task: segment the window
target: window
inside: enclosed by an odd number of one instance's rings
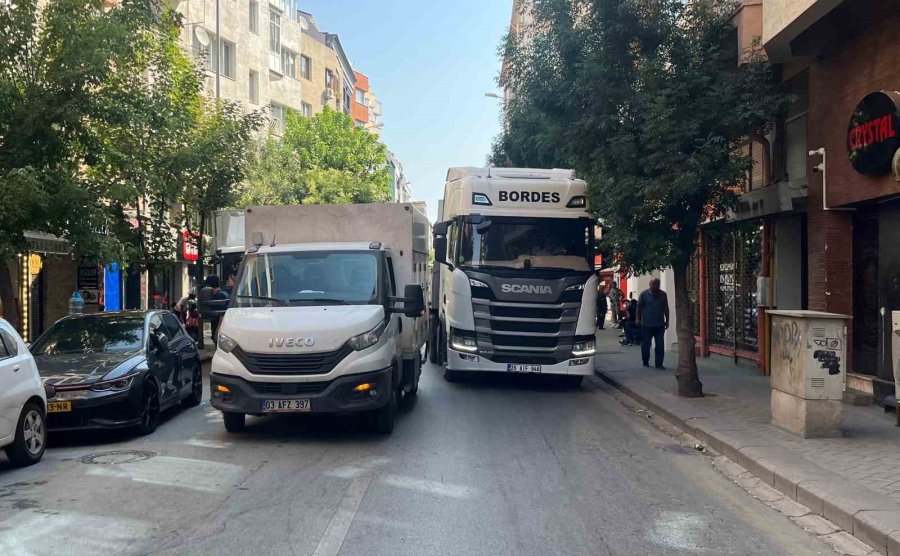
[[[350,113],[350,109],[352,98],[352,94],[350,88],[345,86],[344,89],[344,104],[343,108],[344,112],[348,114]]]
[[[258,2],[255,0],[249,0],[249,30],[255,34],[259,34],[259,11]]]
[[[804,185],[808,182],[806,173],[808,152],[807,145],[807,126],[809,97],[808,90],[808,74],[805,73],[789,81],[788,85],[796,99],[786,108],[784,120],[784,165],[788,180],[795,185]]]
[[[222,60],[220,68],[221,74],[232,79],[236,78],[236,58],[235,53],[236,49],[235,44],[228,41],[222,40],[221,44]]]
[[[396,289],[394,271],[392,260],[390,257],[386,257],[387,267],[387,272],[389,280],[389,285],[390,289],[389,296],[396,296]]]
[[[222,61],[220,69],[221,75],[234,79],[236,75],[236,50],[235,43],[222,39],[221,44]],[[210,71],[215,72],[217,68],[218,58],[215,47],[216,41],[216,35],[210,35],[210,42],[209,46],[204,46],[199,43],[195,35],[193,41],[193,49],[196,56],[205,58],[205,66]]]
[[[325,88],[334,90],[335,87],[333,86],[334,76],[332,70],[326,68],[325,77]]]
[[[285,111],[284,107],[273,103],[270,106],[269,112],[271,117],[273,121],[274,129],[279,133],[283,133],[284,129],[285,121]]]
[[[311,61],[309,57],[301,55],[301,64],[300,71],[301,75],[304,79],[311,80]]]
[[[35,356],[52,356],[61,354],[110,353],[125,353],[138,351],[143,348],[144,328],[144,317],[122,316],[101,313],[96,316],[69,320],[61,320],[54,324],[30,349]],[[157,314],[153,319],[159,319]]]
[[[16,340],[12,336],[6,329],[0,327],[0,359],[3,359],[17,355],[18,349]]]
[[[359,89],[356,89],[356,102],[361,105],[365,105],[365,96],[363,91]]]
[[[253,70],[249,70],[249,99],[250,103],[255,104],[259,104],[259,73]]]
[[[274,10],[270,10],[269,40],[270,44],[270,69],[280,73],[282,72],[281,43],[281,15]]]
[[[169,340],[173,340],[179,338],[183,335],[183,330],[177,318],[172,313],[163,313],[163,319]]]
[[[282,70],[285,75],[297,79],[296,54],[286,49],[282,49]]]
[[[312,107],[309,103],[302,102],[301,105],[302,111],[302,115],[305,117],[312,117]]]

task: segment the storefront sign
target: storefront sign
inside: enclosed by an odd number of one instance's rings
[[[198,249],[200,235],[199,232],[191,232],[185,229],[182,234],[182,257],[184,261],[193,262],[198,261],[199,255],[199,247]]]
[[[900,115],[897,110],[900,105],[900,93],[888,91],[870,93],[860,102],[851,118],[848,131],[847,146],[850,161],[856,171],[867,176],[881,176],[891,172],[894,155],[900,146]]]
[[[101,287],[100,278],[100,267],[96,262],[85,259],[79,263],[77,274],[77,288],[86,304],[95,304],[99,303],[99,296]]]
[[[42,259],[40,255],[36,254],[31,254],[28,259],[28,263],[29,271],[32,276],[39,274],[42,268]]]

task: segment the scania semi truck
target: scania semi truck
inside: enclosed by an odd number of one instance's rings
[[[245,209],[246,250],[219,328],[217,347],[210,367],[211,405],[222,411],[227,431],[244,431],[247,416],[280,413],[369,413],[376,428],[383,433],[391,432],[399,398],[416,394],[429,331],[424,294],[428,287],[429,225],[425,215],[410,204],[373,204],[369,205],[266,206]],[[216,308],[200,306],[204,314]]]
[[[465,373],[477,371],[560,375],[560,380],[576,388],[594,370],[597,280],[593,271],[595,222],[588,212],[585,181],[577,179],[572,170],[503,168],[451,168],[448,172],[438,223],[434,227],[435,263],[441,267],[434,275],[433,339],[432,362],[445,365],[445,379],[456,381]]]

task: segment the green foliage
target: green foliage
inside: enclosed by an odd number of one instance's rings
[[[350,117],[325,107],[323,112],[309,119],[292,113],[288,115],[283,139],[268,138],[261,144],[256,158],[248,174],[246,193],[240,202],[244,206],[270,204],[339,204],[385,202],[391,199],[391,176],[386,164],[386,150],[375,135],[355,125]]]

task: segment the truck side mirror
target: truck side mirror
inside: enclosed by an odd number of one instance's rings
[[[447,258],[447,235],[450,223],[451,222],[442,222],[434,224],[433,228],[433,233],[434,237],[433,242],[433,246],[435,254],[435,260],[438,264],[449,265]]]
[[[417,318],[423,316],[425,311],[425,307],[424,294],[422,286],[417,284],[413,284],[405,286],[404,293],[404,316],[412,318]]]
[[[390,311],[394,313],[403,313],[405,317],[416,318],[424,315],[425,309],[424,292],[422,286],[415,284],[405,286],[404,292],[404,297],[400,298],[389,298],[395,302],[403,302],[403,308],[395,308]]]

